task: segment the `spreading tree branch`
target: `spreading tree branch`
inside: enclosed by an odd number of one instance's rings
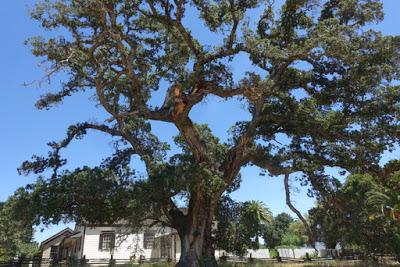
[[[295,213],[302,222],[304,226],[308,236],[311,244],[313,248],[317,251],[316,247],[315,246],[315,240],[314,235],[307,221],[303,216],[300,211],[296,209],[294,205],[292,203],[290,195],[289,180],[289,173],[285,173],[284,178],[285,195],[286,199],[286,203],[290,210]]]

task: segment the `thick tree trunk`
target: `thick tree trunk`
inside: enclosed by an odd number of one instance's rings
[[[207,198],[201,198],[193,196],[189,208],[184,224],[178,230],[181,241],[181,256],[179,261],[176,266],[179,267],[216,267],[217,265],[214,254],[214,249],[212,245],[212,230],[213,218],[216,202]]]

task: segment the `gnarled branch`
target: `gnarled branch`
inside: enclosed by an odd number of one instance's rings
[[[289,180],[289,173],[285,173],[284,178],[285,195],[286,199],[286,203],[292,212],[294,212],[301,221],[303,224],[305,228],[311,244],[313,248],[317,251],[316,247],[315,246],[315,239],[312,231],[307,221],[303,216],[300,211],[296,209],[294,205],[292,203],[290,195]]]

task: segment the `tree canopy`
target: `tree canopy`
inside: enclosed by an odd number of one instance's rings
[[[226,196],[220,200],[215,219],[217,225],[214,231],[215,237],[214,236],[216,248],[221,249],[227,252],[242,256],[246,254],[248,249],[258,249],[260,244],[259,239],[263,234],[266,225],[272,222],[272,214],[265,204],[259,201],[250,201],[242,203],[236,202]]]
[[[37,243],[33,242],[33,232],[32,221],[27,220],[27,213],[23,215],[20,212],[18,203],[14,197],[10,197],[7,201],[0,203],[0,261],[6,261],[12,259],[17,256],[34,256],[38,251],[38,247]],[[21,216],[26,216],[22,220]]]
[[[106,121],[86,121],[70,126],[65,139],[49,143],[50,151],[45,157],[37,155],[22,164],[20,172],[24,174],[39,174],[50,168],[52,174],[26,190],[41,197],[30,200],[50,201],[62,191],[54,191],[44,198],[36,190],[66,183],[68,179],[88,178],[82,185],[91,188],[96,182],[84,173],[91,172],[84,168],[70,171],[61,153],[73,140],[83,138],[92,130],[108,134],[115,143],[115,153],[94,170],[104,172],[95,177],[118,188],[98,201],[105,208],[122,205],[115,191],[132,197],[125,214],[118,211],[113,219],[129,218],[135,208],[145,218],[150,218],[177,229],[182,242],[181,266],[196,266],[202,262],[207,266],[215,266],[212,247],[211,224],[220,196],[239,187],[240,169],[248,164],[258,166],[272,176],[300,174],[303,182],[311,185],[311,193],[318,195],[331,192],[338,182],[326,173],[326,167],[337,167],[352,172],[356,171],[375,172],[379,170],[379,161],[383,152],[393,149],[398,142],[399,132],[399,55],[400,37],[387,36],[370,28],[369,24],[383,21],[382,3],[377,0],[286,0],[276,10],[271,0],[48,0],[38,2],[31,15],[50,34],[30,38],[27,42],[32,48],[32,53],[46,64],[46,79],[62,72],[69,76],[59,88],[43,95],[35,105],[40,109],[48,109],[63,102],[65,98],[82,91],[91,92],[93,101],[110,116]],[[223,99],[235,98],[241,101],[251,119],[232,124],[230,140],[222,143],[212,130],[193,121],[189,112],[212,95]],[[39,212],[37,219],[45,223],[74,218],[92,220],[92,213],[68,195],[69,205],[53,209],[51,217]],[[169,157],[169,146],[151,131],[153,120],[174,125],[180,134],[175,140],[181,150]],[[101,179],[126,173],[133,155],[139,156],[146,166],[147,177],[141,180],[131,175],[128,184]],[[196,21],[218,37],[219,44],[201,42],[188,25],[186,20]],[[234,77],[232,70],[233,59],[245,54],[254,67],[241,77]],[[156,105],[150,101],[157,91],[166,94],[163,102]],[[185,215],[179,208],[182,201],[189,212]],[[194,11],[197,17],[186,17],[189,11]],[[251,16],[257,10],[261,11],[261,17]],[[286,142],[279,141],[279,136],[285,136]],[[130,195],[131,190],[139,193]]]
[[[400,209],[399,186],[400,172],[387,168],[380,174],[384,176],[364,174],[354,174],[348,177],[343,186],[332,196],[320,202],[318,206],[309,212],[314,223],[314,228],[321,240],[333,248],[339,243],[342,247],[347,247],[355,245],[361,248],[366,252],[371,254],[376,253],[393,253],[400,261]],[[392,161],[388,166],[394,166]]]
[[[296,221],[291,222],[287,230],[282,237],[281,244],[279,245],[294,247],[300,247],[309,244],[310,242],[308,235],[302,222],[298,220],[294,220]]]
[[[309,237],[306,229],[303,222],[299,220],[294,220],[289,214],[285,213],[280,213],[273,218],[268,224],[265,224],[262,230],[262,234],[264,241],[265,245],[270,249],[274,249],[278,247],[299,247],[305,245],[311,244],[311,241]],[[309,224],[308,220],[306,224]]]

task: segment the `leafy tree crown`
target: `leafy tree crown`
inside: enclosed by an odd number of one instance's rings
[[[32,17],[51,33],[49,37],[32,37],[27,42],[32,48],[32,53],[47,63],[47,78],[59,72],[67,73],[68,78],[59,89],[43,95],[35,105],[42,110],[60,104],[67,97],[82,91],[92,92],[95,103],[105,110],[110,118],[103,122],[83,122],[69,127],[66,139],[48,144],[51,150],[46,157],[34,156],[32,161],[25,161],[20,169],[22,174],[41,173],[48,168],[54,170],[49,185],[61,186],[63,180],[59,177],[72,172],[61,171],[66,161],[59,153],[75,139],[83,138],[90,129],[111,135],[116,141],[116,153],[106,160],[99,168],[125,174],[131,157],[137,154],[145,164],[148,176],[146,181],[133,182],[130,190],[138,190],[151,203],[158,203],[147,210],[162,211],[170,220],[182,214],[176,204],[176,197],[180,196],[186,199],[189,206],[203,196],[220,196],[224,191],[238,188],[240,168],[251,163],[274,175],[299,172],[303,174],[303,181],[312,183],[313,193],[328,192],[338,184],[325,173],[325,167],[339,167],[349,171],[377,171],[382,152],[394,147],[398,141],[399,89],[399,53],[400,37],[386,36],[367,27],[383,19],[382,2],[375,0],[286,0],[277,11],[271,0],[142,0],[47,0],[38,3],[32,12]],[[251,118],[232,125],[230,142],[222,143],[207,127],[196,124],[190,117],[191,109],[211,95],[225,99],[236,98],[243,102]],[[160,121],[175,125],[180,134],[175,140],[183,151],[171,157],[166,156],[169,147],[152,132],[151,121]],[[199,23],[219,38],[219,44],[202,42],[187,25],[189,11],[197,14]],[[245,54],[254,66],[242,77],[234,78],[232,70],[233,59]],[[151,99],[157,90],[166,93],[162,104],[152,105]],[[255,9],[263,11],[259,18],[250,18]],[[71,173],[85,175],[86,169],[79,169]],[[288,141],[283,143],[277,138],[283,135]],[[132,199],[131,207],[140,205]]]

